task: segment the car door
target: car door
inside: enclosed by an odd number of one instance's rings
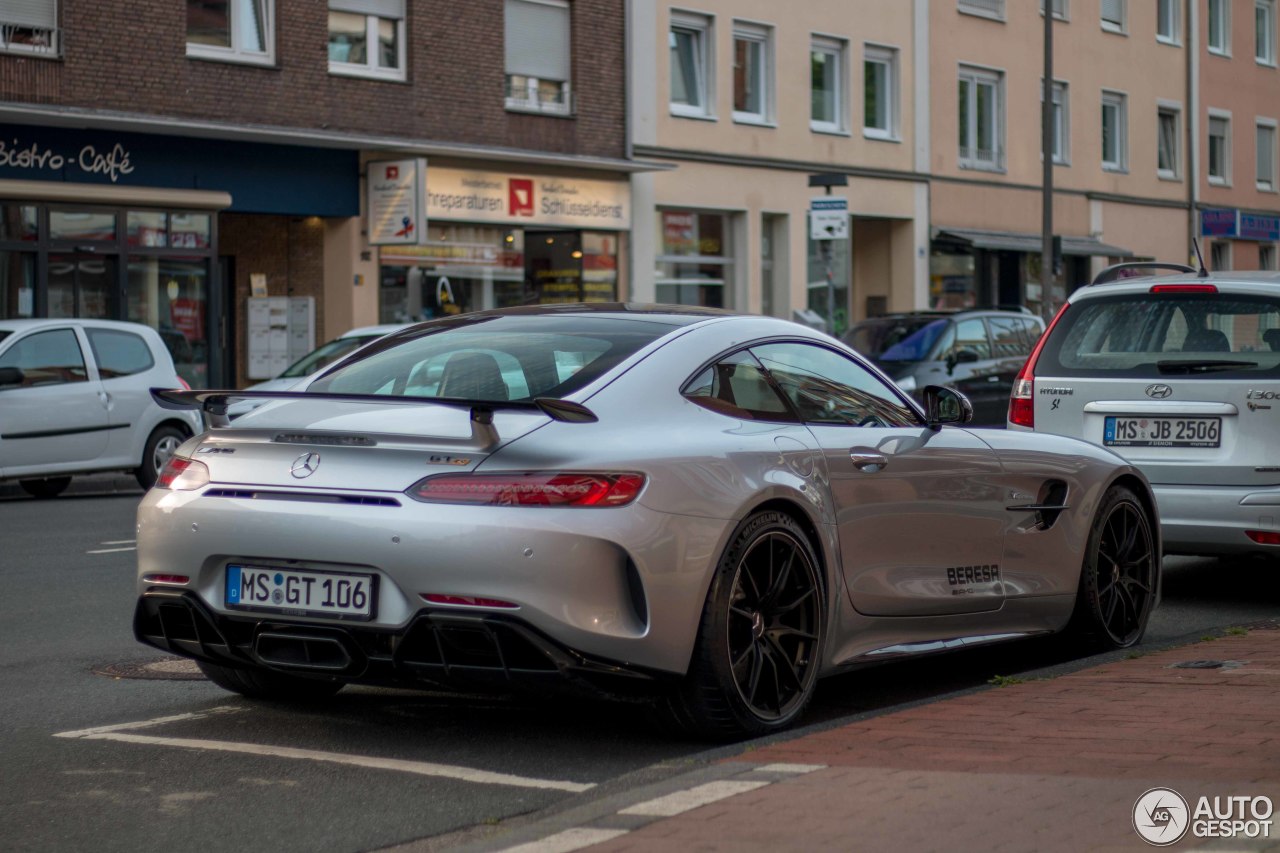
[[[1023,317],[990,315],[987,319],[991,339],[995,381],[990,383],[988,390],[996,396],[991,416],[993,420],[983,419],[981,423],[1005,422],[1007,417],[1007,403],[1015,380],[1029,354],[1035,338],[1032,320]]]
[[[1004,423],[1009,389],[999,392],[1000,378],[985,320],[981,315],[958,320],[955,325],[955,335],[951,346],[943,355],[948,372],[947,383],[967,396],[974,407],[974,423],[984,425]]]
[[[16,368],[19,372],[18,380],[0,387],[0,470],[7,476],[75,469],[77,463],[92,463],[100,457],[107,443],[108,420],[107,411],[100,397],[100,383],[91,376],[75,328],[69,327],[43,329],[5,340],[6,347],[0,353],[0,368]]]
[[[929,429],[899,395],[865,367],[843,353],[809,342],[784,342],[752,346],[751,351],[773,376],[817,441],[827,469],[839,536],[842,568],[853,607],[868,615],[901,616],[943,615],[998,609],[1005,596],[1000,574],[1006,513],[999,481],[1002,470],[991,448],[967,431],[957,428]]]
[[[89,349],[97,368],[108,418],[107,444],[103,453],[103,459],[126,464],[132,463],[138,431],[149,429],[148,414],[153,404],[145,378],[141,375],[155,367],[155,359],[150,347],[141,335],[123,329],[87,326],[82,329],[88,341]]]

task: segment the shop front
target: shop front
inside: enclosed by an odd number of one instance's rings
[[[1199,210],[1199,233],[1207,244],[1205,260],[1211,270],[1277,270],[1277,245],[1280,241],[1280,217],[1273,213],[1256,213],[1234,208],[1204,208]]]
[[[414,244],[379,246],[380,279],[378,312],[380,323],[405,322],[485,309],[523,305],[615,301],[625,296],[626,285],[619,275],[630,219],[630,199],[628,182],[560,176],[531,176],[429,164],[426,169],[426,238]]]

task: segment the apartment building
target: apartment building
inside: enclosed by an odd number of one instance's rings
[[[242,384],[263,374],[264,362],[250,362],[248,299],[255,295],[313,297],[314,339],[327,339],[355,326],[524,302],[612,299],[624,291],[631,208],[629,173],[640,166],[626,157],[623,0],[482,0],[462,6],[438,0],[189,0],[137,3],[118,0],[0,0],[0,316],[94,316],[143,321],[159,328],[192,385]],[[369,217],[371,195],[383,213]]]

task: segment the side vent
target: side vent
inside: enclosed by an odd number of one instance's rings
[[[1009,512],[1034,512],[1037,530],[1048,530],[1053,526],[1062,511],[1069,509],[1067,484],[1060,480],[1046,480],[1041,487],[1036,503],[1015,505],[1006,507]]]

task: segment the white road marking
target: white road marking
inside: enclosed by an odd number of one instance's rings
[[[662,817],[670,817],[730,797],[763,787],[771,783],[764,781],[750,781],[723,780],[708,783],[636,804],[621,810],[618,814],[626,814]]]
[[[628,830],[584,827],[570,829],[535,841],[504,849],[503,853],[569,853],[590,846],[608,841],[628,833]]]
[[[127,539],[125,540],[121,540],[105,541],[98,543],[104,545],[123,545],[136,544],[136,539]]]
[[[809,773],[827,768],[827,765],[815,764],[787,763],[776,763],[759,766],[754,768],[755,772],[771,772],[801,774]]]
[[[133,551],[137,551],[136,546],[132,546],[130,547],[122,547],[87,551],[86,553],[92,555],[112,553]]]
[[[84,738],[88,736],[120,731],[147,728],[174,722],[179,722],[200,719],[217,714],[241,712],[246,709],[234,706],[216,706],[201,712],[185,713],[139,721],[103,726],[59,733],[52,736],[63,738]]]

